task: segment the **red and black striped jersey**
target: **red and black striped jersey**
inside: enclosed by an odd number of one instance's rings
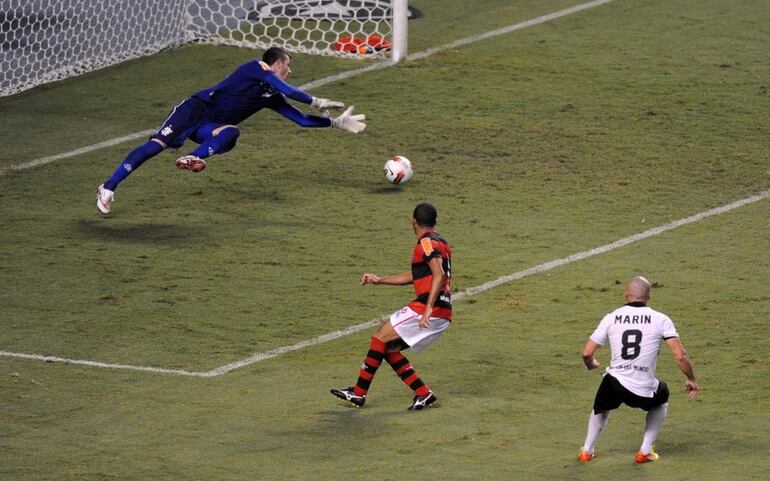
[[[437,257],[442,260],[442,267],[446,276],[444,280],[438,297],[435,302],[431,313],[431,317],[437,317],[452,320],[451,294],[450,290],[451,278],[451,249],[447,242],[435,231],[429,231],[420,238],[412,254],[411,267],[414,288],[417,297],[409,304],[409,308],[422,315],[425,310],[425,305],[429,296],[433,277],[428,262],[432,259]]]

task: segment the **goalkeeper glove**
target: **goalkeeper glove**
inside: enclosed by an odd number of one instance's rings
[[[321,110],[332,108],[343,108],[345,103],[327,99],[314,97],[311,103],[311,107]]]
[[[366,128],[366,124],[361,121],[365,120],[365,114],[360,114],[352,115],[353,106],[349,106],[340,116],[331,118],[331,126],[343,129],[353,133],[358,133],[362,131]]]

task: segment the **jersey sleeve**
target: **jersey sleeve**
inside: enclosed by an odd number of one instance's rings
[[[418,248],[423,260],[427,262],[436,257],[441,257],[441,252],[433,245],[433,241],[428,237],[423,237],[420,241]]]
[[[610,321],[610,315],[606,315],[601,321],[597,327],[590,336],[590,339],[595,343],[601,346],[605,345],[609,340],[609,332],[608,332]]]
[[[275,95],[273,100],[268,107],[303,127],[316,128],[331,127],[331,119],[329,118],[316,115],[310,115],[305,113],[288,103],[282,95]]]
[[[675,327],[673,322],[670,318],[666,316],[662,321],[661,328],[661,334],[663,339],[678,338],[679,335]]]
[[[268,85],[284,95],[299,102],[307,104],[311,104],[313,100],[313,96],[310,95],[302,90],[291,85],[275,75],[265,63],[260,61],[254,68],[253,72],[256,78],[261,81],[268,84]]]

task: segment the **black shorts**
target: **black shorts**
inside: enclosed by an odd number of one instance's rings
[[[622,404],[648,411],[667,402],[669,398],[669,391],[667,385],[661,380],[659,380],[659,386],[653,397],[649,398],[640,396],[633,393],[627,389],[614,377],[608,374],[605,374],[596,394],[593,407],[594,413],[598,414],[604,412],[616,409]]]

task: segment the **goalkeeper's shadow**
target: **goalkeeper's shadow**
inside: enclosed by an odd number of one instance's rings
[[[132,224],[120,223],[110,223],[105,219],[80,219],[74,222],[75,230],[91,239],[101,239],[105,241],[116,241],[134,243],[171,245],[189,243],[190,239],[196,239],[207,236],[204,229],[196,226],[156,223],[148,222]]]

